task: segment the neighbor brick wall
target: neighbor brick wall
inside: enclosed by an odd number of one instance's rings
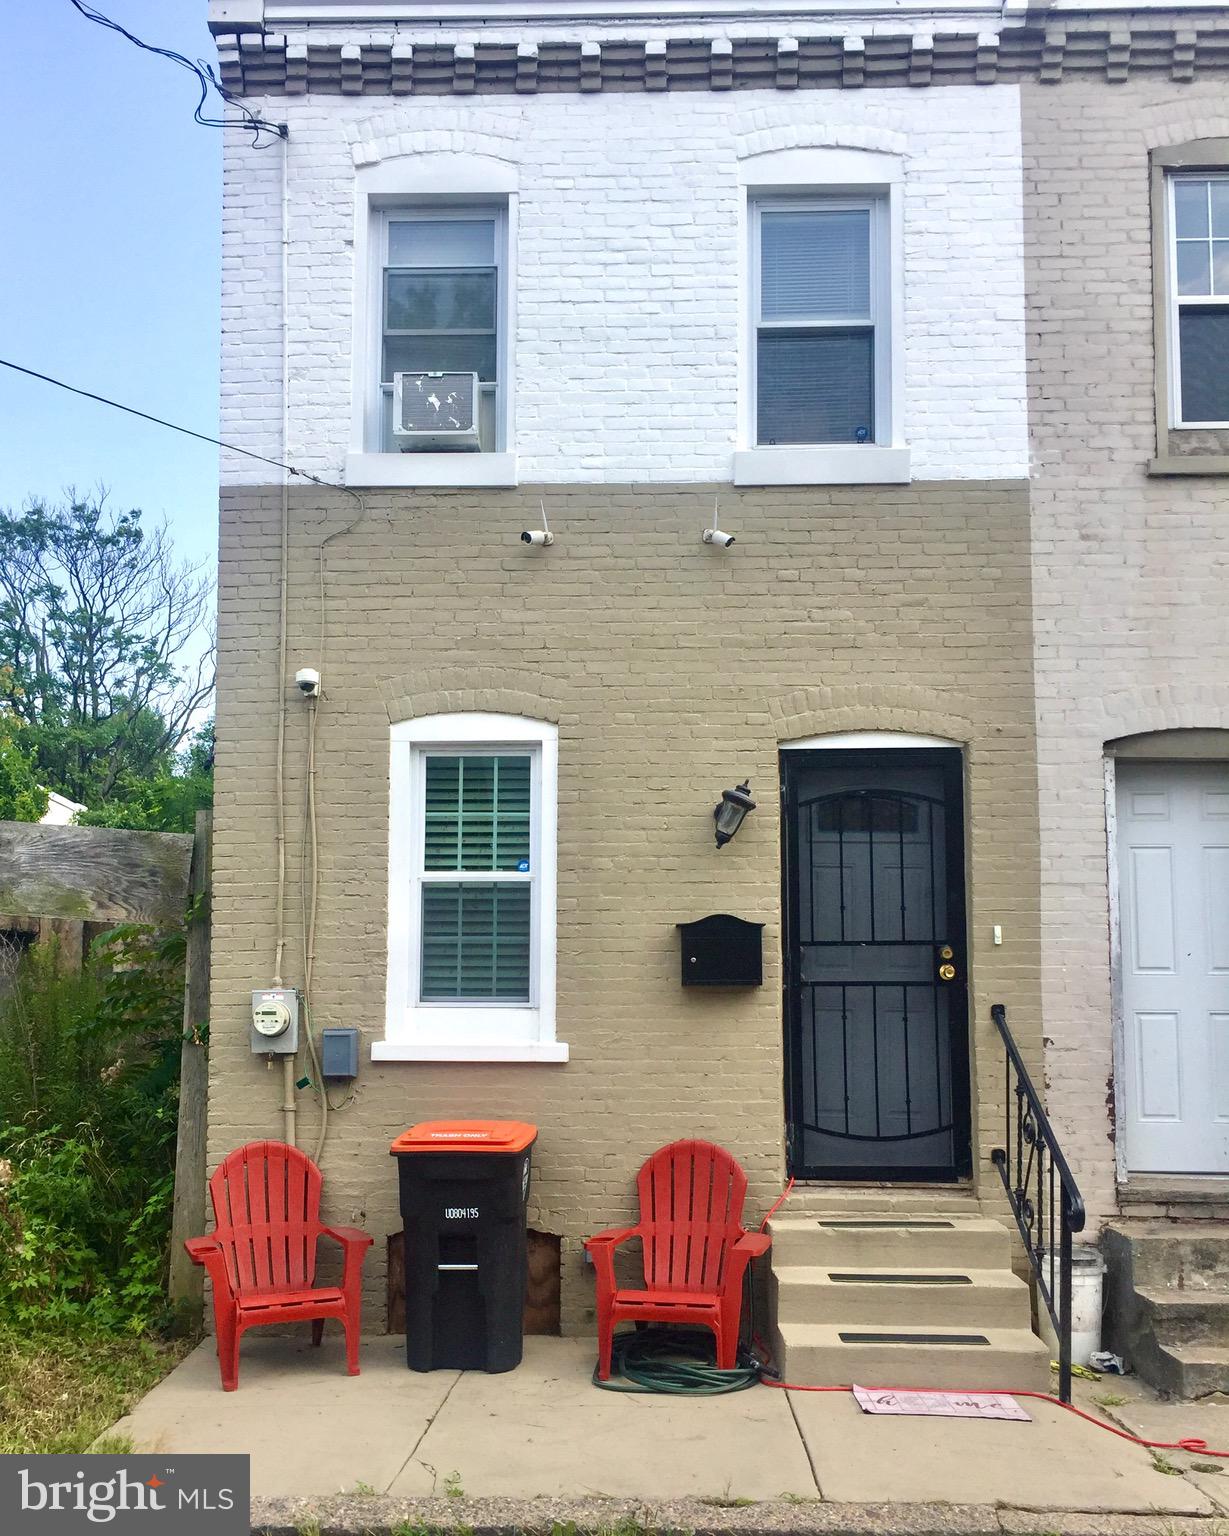
[[[1091,1229],[1116,1209],[1112,1124],[1108,1101],[1112,1069],[1103,743],[1122,735],[1174,727],[1229,727],[1229,628],[1224,620],[1229,551],[1223,527],[1229,483],[1224,478],[1148,479],[1145,466],[1156,451],[1148,152],[1154,147],[1229,133],[1229,113],[1221,84],[1170,85],[1134,80],[1110,87],[1097,83],[1023,87],[1030,402],[1033,460],[1033,562],[1042,865],[1042,945],[1048,1091],[1051,1114],[1090,1206]]]
[[[1001,1124],[1002,1056],[989,1024],[989,1004],[1003,1000],[1034,1064],[1039,1036],[1037,869],[1027,487],[963,482],[925,486],[740,493],[731,523],[739,543],[724,553],[699,543],[714,487],[547,487],[555,547],[531,551],[516,540],[537,509],[538,486],[515,492],[368,493],[366,517],[328,550],[329,641],[319,655],[319,541],[355,517],[348,497],[312,488],[291,492],[289,667],[318,665],[325,679],[318,740],[321,885],[315,1023],[358,1025],[364,1040],[354,1102],[332,1118],[324,1161],[328,1213],[377,1235],[367,1268],[368,1326],[383,1325],[383,1236],[400,1228],[388,1142],[412,1121],[443,1115],[517,1115],[542,1126],[530,1222],[564,1237],[563,1322],[573,1332],[590,1326],[592,1293],[579,1248],[583,1236],[630,1214],[634,1171],[652,1149],[677,1135],[707,1135],[731,1147],[750,1174],[749,1212],[758,1220],[784,1178],[777,743],[837,730],[903,730],[967,742],[977,1175],[992,1199],[997,1181],[984,1160]],[[388,723],[409,709],[528,709],[560,722],[558,1035],[572,1047],[567,1066],[371,1063],[368,1048],[384,1026]],[[279,488],[232,489],[223,499],[209,1155],[211,1164],[248,1137],[280,1134],[280,1075],[248,1052],[248,991],[269,980],[273,957]],[[765,986],[751,993],[683,992],[678,983],[677,921],[725,910],[765,924]],[[300,980],[298,890],[306,709],[292,688],[287,699],[289,982]],[[721,789],[749,775],[759,806],[729,848],[713,848],[711,808]],[[314,1109],[304,1093],[299,1141],[314,1144]]]
[[[935,480],[1020,477],[1027,467],[1018,87],[1005,84],[795,96],[769,91],[454,98],[309,95],[251,100],[253,108],[288,123],[289,459],[316,475],[338,478],[351,442],[351,369],[354,333],[356,168],[418,166],[442,154],[487,158],[512,169],[519,184],[515,276],[515,448],[523,480],[700,482],[729,479],[739,428],[739,366],[748,271],[738,162],[770,150],[835,146],[886,150],[904,156],[905,372],[903,437],[912,445],[914,476]],[[281,146],[253,149],[249,133],[227,135],[223,240],[222,438],[281,459]],[[224,480],[258,485],[268,473],[252,460],[223,455]]]

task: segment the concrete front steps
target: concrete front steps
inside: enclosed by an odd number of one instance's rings
[[[1029,1287],[1012,1273],[1010,1236],[1002,1223],[960,1210],[922,1213],[922,1206],[888,1211],[858,1210],[843,1201],[838,1214],[798,1211],[773,1218],[771,1287],[775,1321],[774,1351],[783,1379],[800,1384],[1046,1390],[1049,1382],[1049,1350],[1032,1332]]]
[[[1123,1355],[1131,1367],[1151,1385],[1173,1397],[1194,1398],[1229,1391],[1229,1224],[1217,1221],[1128,1220],[1107,1229],[1102,1242],[1108,1264],[1105,1345]]]

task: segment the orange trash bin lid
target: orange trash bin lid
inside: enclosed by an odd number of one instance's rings
[[[537,1136],[537,1127],[532,1124],[514,1121],[476,1120],[419,1122],[394,1139],[389,1150],[391,1154],[415,1152],[438,1152],[517,1153],[530,1146]]]

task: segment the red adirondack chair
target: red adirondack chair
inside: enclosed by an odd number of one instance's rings
[[[359,1375],[360,1281],[363,1258],[373,1239],[358,1228],[322,1225],[319,1216],[322,1176],[316,1164],[302,1151],[274,1140],[248,1143],[229,1154],[209,1180],[216,1230],[208,1236],[187,1239],[184,1246],[194,1262],[205,1267],[212,1283],[217,1348],[224,1391],[237,1389],[240,1339],[245,1329],[265,1324],[311,1320],[313,1344],[320,1344],[326,1318],[340,1319],[345,1329],[348,1374]],[[317,1241],[322,1235],[340,1243],[345,1253],[341,1287],[315,1287]]]
[[[736,1363],[743,1279],[749,1261],[767,1251],[772,1240],[765,1234],[747,1232],[740,1223],[748,1180],[732,1154],[705,1140],[679,1140],[659,1150],[642,1166],[637,1181],[641,1220],[636,1226],[606,1231],[585,1240],[596,1270],[600,1380],[610,1378],[614,1326],[623,1320],[702,1325],[715,1333],[718,1367],[730,1370]],[[644,1289],[617,1289],[613,1256],[619,1246],[637,1236],[643,1241]]]

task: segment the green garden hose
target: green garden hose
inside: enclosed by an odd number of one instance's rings
[[[760,1376],[755,1366],[739,1365],[727,1371],[713,1364],[714,1346],[711,1335],[691,1330],[658,1326],[615,1335],[610,1380],[600,1381],[596,1366],[592,1382],[603,1389],[625,1392],[662,1393],[685,1395],[714,1395],[742,1391],[758,1383]]]

